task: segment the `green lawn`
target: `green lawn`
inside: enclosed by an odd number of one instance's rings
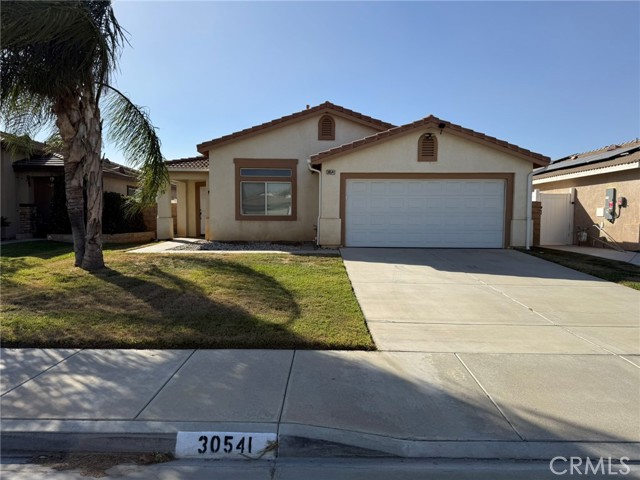
[[[1,278],[1,344],[6,347],[159,348],[292,348],[315,349],[374,349],[373,344],[340,257],[257,254],[216,255],[212,254],[129,254],[121,247],[105,248],[106,269],[93,274],[74,267],[71,245],[43,241],[4,245],[0,254]]]
[[[624,262],[616,261],[588,255],[545,248],[534,247],[529,251],[521,250],[521,251],[581,272],[635,289],[640,291],[640,267]]]

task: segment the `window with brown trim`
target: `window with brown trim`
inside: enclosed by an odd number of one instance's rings
[[[297,219],[297,159],[235,159],[236,191],[236,220],[257,220],[266,221],[279,220],[292,221]]]
[[[335,121],[330,115],[325,115],[320,118],[318,125],[318,140],[335,140]]]
[[[437,140],[435,136],[431,133],[427,133],[420,137],[419,141],[418,150],[418,161],[429,162],[433,162],[437,161]]]

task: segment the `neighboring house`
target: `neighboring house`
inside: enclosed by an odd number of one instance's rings
[[[34,151],[31,156],[15,155],[9,152],[3,141],[1,149],[1,215],[9,220],[10,226],[3,228],[3,238],[29,238],[35,235],[43,237],[47,233],[47,224],[51,214],[51,203],[56,182],[64,182],[63,156],[55,153],[46,153],[44,144],[34,141]],[[137,182],[137,172],[133,169],[111,162],[105,158],[103,162],[103,186],[105,192],[115,192],[125,195],[131,195],[135,190]]]
[[[502,248],[525,245],[527,210],[527,181],[533,167],[548,165],[547,157],[432,116],[398,127],[327,102],[282,118],[199,144],[196,149],[203,156],[168,162],[171,181],[178,187],[178,236],[204,236],[210,240],[233,241],[277,241],[300,242],[316,240],[322,246],[430,247]],[[158,238],[173,238],[170,194],[164,194],[158,202]]]
[[[564,244],[583,244],[591,246],[602,246],[613,241],[627,250],[640,250],[640,141],[636,140],[558,159],[547,166],[535,170],[533,181],[536,199],[542,200],[541,244],[553,245]]]

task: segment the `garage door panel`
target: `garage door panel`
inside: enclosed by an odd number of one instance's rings
[[[419,247],[502,248],[504,233],[504,180],[348,180],[347,185],[346,220],[346,246]]]

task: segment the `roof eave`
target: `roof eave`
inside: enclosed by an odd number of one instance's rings
[[[421,128],[439,128],[444,123],[443,131],[486,145],[530,162],[535,166],[544,167],[550,163],[550,158],[524,149],[492,137],[465,128],[440,119],[431,115],[425,119],[381,132],[349,144],[354,146],[347,148],[340,146],[311,156],[311,165],[319,165],[324,162],[385,141],[401,137]],[[335,153],[329,153],[334,149]]]
[[[328,105],[323,104],[275,120],[243,130],[212,140],[198,144],[196,148],[200,154],[205,155],[212,149],[264,133],[304,120],[312,116],[329,113],[372,128],[381,132],[395,127],[391,123],[379,121],[382,125],[337,109],[335,105]],[[273,121],[273,124],[269,125]]]
[[[170,168],[169,166],[168,171],[171,173],[180,173],[184,172],[185,173],[208,173],[210,169],[205,169],[185,168]]]

